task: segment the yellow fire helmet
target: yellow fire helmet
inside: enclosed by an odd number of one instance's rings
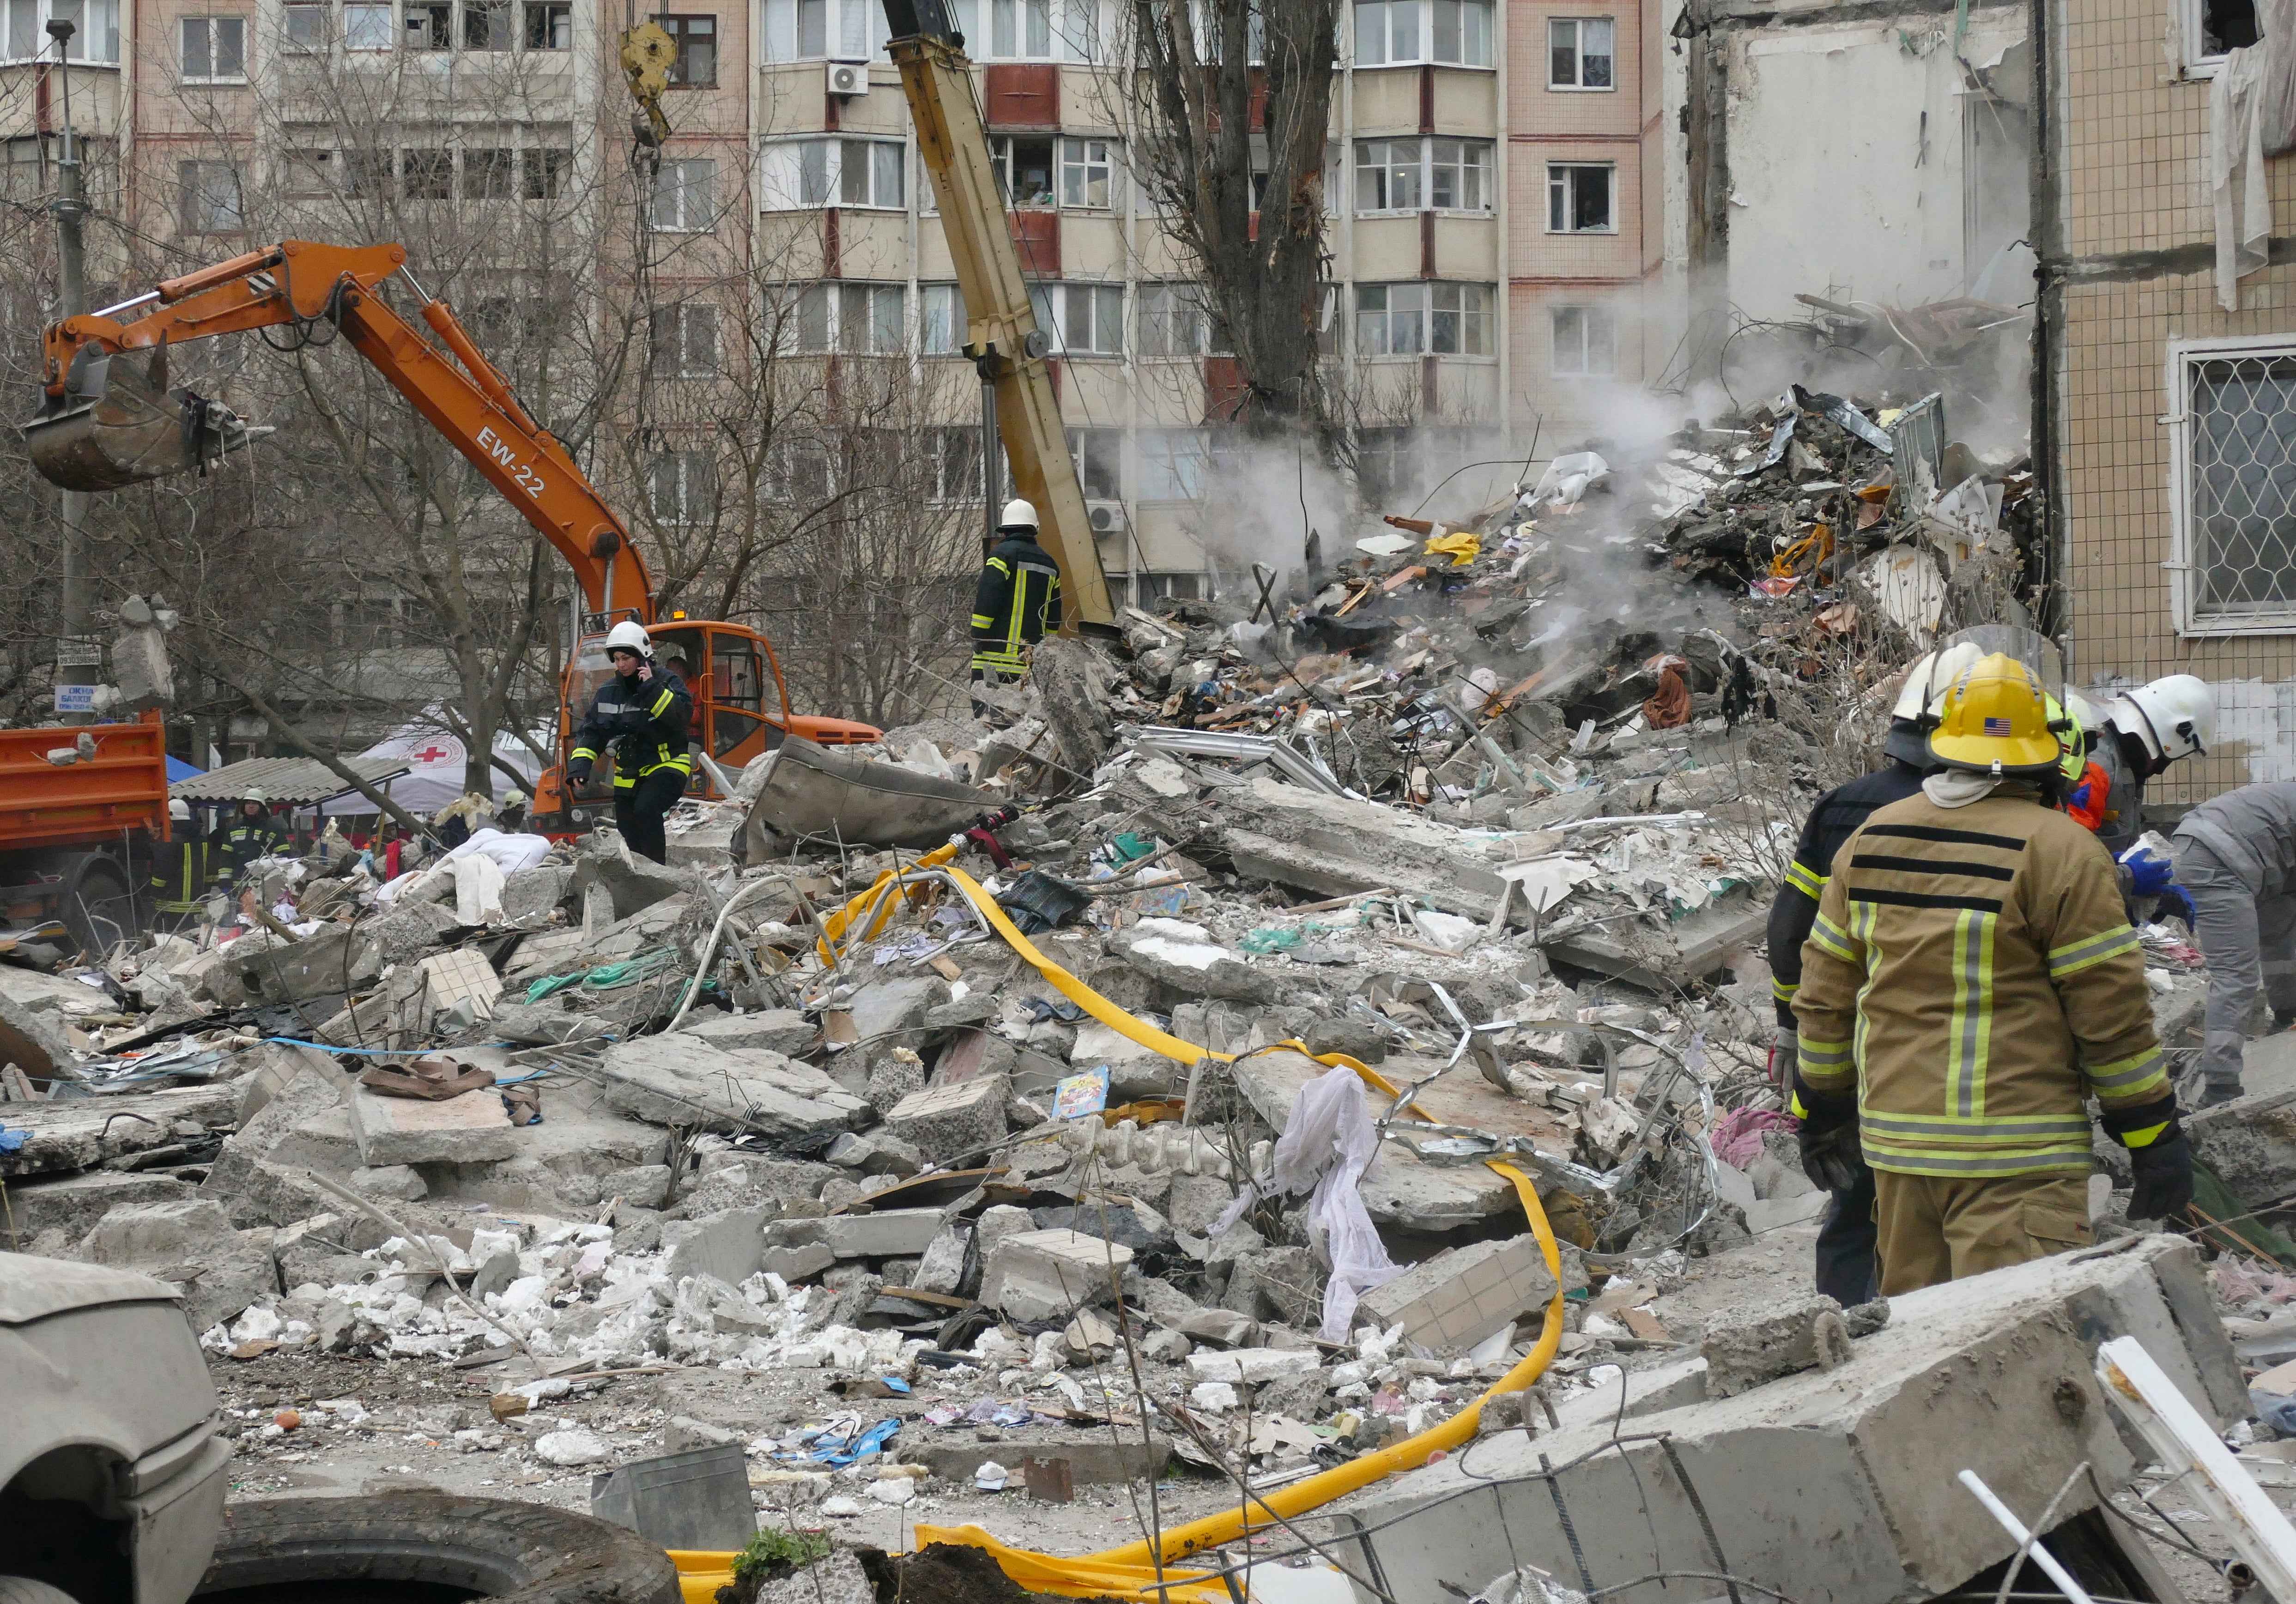
[[[1947,767],[1997,776],[2038,776],[2056,769],[2063,754],[2043,690],[2024,664],[2005,654],[1995,652],[1963,672],[1949,687],[1941,703],[1939,723],[1929,740],[1932,758]]]

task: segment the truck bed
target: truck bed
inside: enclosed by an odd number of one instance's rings
[[[0,729],[0,851],[118,841],[123,830],[145,828],[156,841],[168,839],[168,802],[164,732],[155,715],[136,722],[83,726],[97,743],[96,756],[58,767],[45,760],[48,750],[73,745],[81,728],[58,727]]]

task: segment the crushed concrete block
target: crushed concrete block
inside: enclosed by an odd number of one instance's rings
[[[2182,1123],[2196,1160],[2207,1166],[2240,1198],[2269,1199],[2296,1191],[2296,1084],[2285,1088],[2258,1093],[2185,1116]],[[2253,1064],[2265,1043],[2252,1042],[2247,1045],[2247,1059]],[[2269,1039],[2296,1042],[2296,1035]],[[2244,1065],[2244,1082],[2251,1072]]]
[[[860,1136],[847,1132],[836,1137],[822,1153],[823,1159],[829,1164],[872,1176],[889,1175],[904,1178],[916,1174],[926,1160],[914,1146],[893,1135],[880,1132]]]
[[[1153,1433],[1144,1445],[1135,1429],[1112,1441],[1109,1435],[1062,1434],[1047,1437],[1035,1436],[990,1446],[973,1439],[903,1449],[904,1461],[926,1467],[934,1477],[960,1486],[970,1485],[981,1461],[993,1455],[1010,1467],[1017,1482],[1028,1462],[1064,1461],[1070,1484],[1076,1487],[1126,1485],[1162,1476],[1171,1455],[1170,1443]]]
[[[613,1171],[599,1178],[601,1199],[619,1199],[630,1206],[652,1209],[663,1207],[668,1200],[671,1179],[670,1167],[665,1164],[650,1164]]]
[[[74,1174],[45,1176],[10,1183],[7,1192],[7,1214],[0,1218],[0,1225],[9,1225],[24,1243],[53,1229],[76,1241],[81,1240],[106,1213],[117,1207],[185,1200],[196,1196],[193,1187],[179,1179],[153,1173],[96,1170]]]
[[[580,840],[574,872],[566,884],[564,899],[578,908],[587,890],[595,886],[606,892],[615,921],[625,920],[672,897],[691,894],[697,880],[692,870],[669,868],[629,852],[618,836],[610,838],[595,832]]]
[[[1139,1346],[1143,1355],[1157,1363],[1179,1363],[1193,1350],[1193,1344],[1189,1338],[1176,1330],[1168,1329],[1159,1329],[1149,1333]]]
[[[247,1072],[234,1077],[240,1089],[239,1124],[243,1130],[287,1085],[306,1070],[317,1071],[331,1078],[340,1078],[329,1055],[317,1050],[279,1042],[264,1042],[241,1053],[232,1061],[234,1069],[245,1065]]]
[[[1302,1037],[1311,1057],[1336,1053],[1347,1055],[1368,1066],[1376,1066],[1385,1060],[1388,1050],[1388,1035],[1367,1020],[1341,1017],[1317,1020]]]
[[[447,934],[461,927],[454,908],[439,903],[403,897],[395,901],[389,910],[362,922],[359,928],[374,942],[381,962],[385,966],[410,963],[438,949]]]
[[[868,1123],[871,1107],[819,1071],[765,1050],[721,1051],[693,1041],[683,1032],[616,1043],[602,1061],[607,1101],[637,1118],[660,1125],[735,1133],[751,1130],[782,1140],[815,1132],[850,1129]]]
[[[1403,1275],[1365,1293],[1359,1302],[1356,1323],[1386,1328],[1401,1323],[1408,1338],[1439,1353],[1463,1352],[1529,1313],[1543,1311],[1552,1299],[1556,1287],[1535,1238],[1526,1235],[1508,1240],[1480,1242],[1446,1250],[1410,1268]]]
[[[1002,1140],[1007,1133],[1005,1109],[1009,1085],[1003,1076],[982,1076],[930,1087],[910,1093],[892,1108],[887,1120],[890,1129],[930,1162],[947,1162],[978,1153]]]
[[[819,1275],[837,1262],[836,1256],[825,1243],[816,1242],[795,1247],[767,1247],[763,1252],[758,1269],[778,1275],[786,1282],[795,1284]]]
[[[490,1035],[520,1044],[556,1045],[587,1037],[602,1037],[608,1034],[607,1023],[595,1017],[570,1011],[551,999],[534,1005],[497,1000],[488,1020]]]
[[[503,918],[506,923],[523,926],[546,922],[565,900],[576,872],[571,865],[544,863],[515,872],[506,878],[500,895]]]
[[[689,1275],[709,1275],[734,1286],[758,1272],[766,1248],[765,1227],[778,1211],[773,1205],[730,1208],[684,1220],[666,1222],[662,1228],[662,1272],[672,1284]]]
[[[873,1054],[869,1059],[865,1085],[869,1102],[881,1109],[889,1109],[925,1087],[926,1074],[921,1057],[912,1049],[897,1045],[882,1054]]]
[[[353,1172],[346,1183],[351,1190],[371,1198],[417,1202],[428,1195],[428,1187],[422,1174],[403,1164],[363,1167]]]
[[[1235,1191],[1229,1183],[1214,1175],[1176,1174],[1171,1180],[1164,1211],[1174,1229],[1198,1236],[1205,1234],[1234,1199]]]
[[[1047,1320],[1065,1314],[1078,1305],[1112,1302],[1115,1282],[1132,1260],[1130,1248],[1066,1230],[1021,1232],[1004,1236],[988,1249],[980,1301],[1014,1320]]]
[[[58,1076],[72,1074],[78,1060],[56,1014],[37,1011],[5,992],[0,992],[0,1061],[13,1061],[33,1079],[44,1083]]]
[[[818,1027],[798,1010],[775,1008],[726,1015],[684,1025],[678,1034],[693,1036],[720,1050],[763,1049],[792,1057],[808,1049],[821,1035]]]
[[[1821,1218],[1831,1205],[1831,1194],[1818,1190],[1775,1199],[1759,1199],[1744,1209],[1748,1231],[1758,1235],[1775,1230]]]
[[[488,1295],[503,1291],[520,1277],[521,1270],[516,1251],[505,1248],[490,1255],[470,1277],[464,1291],[474,1301],[480,1301]]]
[[[1894,1297],[1890,1326],[1854,1344],[1848,1362],[1829,1372],[1800,1372],[1735,1395],[1648,1413],[1623,1434],[1610,1413],[1527,1437],[1502,1435],[1478,1444],[1464,1473],[1459,1456],[1367,1490],[1351,1503],[1365,1569],[1395,1599],[1438,1598],[1451,1585],[1472,1592],[1533,1556],[1584,1552],[1633,1565],[1652,1556],[1711,1554],[1710,1530],[1742,1590],[1822,1604],[1951,1593],[2013,1554],[2016,1540],[1953,1497],[1956,1473],[1973,1469],[2013,1510],[2038,1511],[2068,1486],[2058,1517],[2070,1520],[2096,1502],[2082,1461],[2110,1493],[2139,1468],[2094,1372],[2095,1347],[2115,1336],[2136,1336],[2215,1430],[2248,1410],[2236,1361],[2210,1306],[2204,1269],[2189,1242],[2156,1234],[2110,1254],[2061,1255]]]
[[[956,1295],[964,1285],[968,1256],[975,1235],[972,1223],[954,1218],[947,1223],[925,1249],[919,1266],[907,1284],[918,1289],[949,1296]]]
[[[136,1269],[178,1288],[194,1330],[202,1331],[220,1321],[233,1319],[258,1299],[278,1291],[276,1267],[269,1250],[267,1232],[241,1233],[215,1202],[197,1199],[115,1207],[98,1222],[80,1246],[79,1256],[91,1262]]]
[[[1304,1247],[1261,1248],[1235,1256],[1221,1306],[1261,1320],[1308,1328],[1320,1325],[1324,1277],[1312,1250]]]
[[[381,945],[366,928],[325,923],[317,932],[290,944],[249,949],[245,938],[229,944],[230,962],[250,996],[259,1002],[275,1003],[365,990],[380,978],[385,962]]]
[[[1191,1338],[1218,1343],[1230,1347],[1252,1346],[1261,1335],[1259,1321],[1226,1308],[1200,1308],[1179,1318],[1173,1328]]]
[[[821,1222],[824,1241],[838,1259],[916,1256],[922,1254],[941,1229],[942,1211],[937,1208],[908,1208],[864,1214],[832,1215]]]
[[[1319,1370],[1322,1362],[1319,1351],[1313,1348],[1237,1348],[1226,1351],[1200,1351],[1190,1354],[1185,1362],[1193,1380],[1254,1384],[1269,1382]]]
[[[24,1143],[12,1153],[0,1154],[0,1176],[12,1178],[91,1169],[111,1158],[177,1142],[176,1125],[192,1122],[209,1129],[227,1128],[235,1124],[238,1088],[226,1083],[111,1096],[7,1104],[4,1123],[11,1132],[29,1132]]]
[[[498,1093],[488,1087],[439,1101],[381,1096],[354,1084],[345,1099],[351,1131],[362,1163],[368,1166],[421,1164],[463,1164],[510,1158],[518,1153],[520,1142]]]
[[[1202,926],[1178,920],[1149,917],[1108,938],[1108,948],[1127,964],[1160,984],[1188,996],[1221,998],[1269,1003],[1278,1001],[1282,991],[1280,970],[1256,968],[1242,956],[1210,939]]]
[[[1852,1336],[1865,1333],[1852,1329],[1834,1298],[1815,1294],[1752,1316],[1711,1326],[1702,1341],[1700,1354],[1707,1363],[1706,1387],[1710,1397],[1729,1397],[1780,1377],[1815,1366],[1831,1370],[1848,1360]],[[1888,1304],[1862,1305],[1860,1325],[1870,1331],[1889,1320]]]
[[[465,948],[423,958],[417,967],[422,979],[417,1028],[424,1028],[439,1012],[469,1003],[479,1019],[488,1019],[496,1000],[503,994],[503,982],[483,954],[474,949]]]

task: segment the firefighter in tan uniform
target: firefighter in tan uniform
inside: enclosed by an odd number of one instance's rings
[[[1946,693],[1930,753],[1943,767],[1914,796],[1880,809],[1838,851],[1803,957],[1803,980],[1796,997],[1806,1167],[1820,1184],[1858,1148],[1875,1175],[1881,1292],[1891,1296],[2088,1243],[2087,1181],[2093,1166],[2087,1097],[2098,1100],[2103,1129],[2129,1150],[2136,1177],[2131,1218],[2180,1216],[2192,1199],[2192,1163],[2153,1028],[2138,938],[2126,921],[2114,862],[2087,830],[2052,806],[2061,753],[2038,683],[2017,659],[1996,653],[1964,670]]]

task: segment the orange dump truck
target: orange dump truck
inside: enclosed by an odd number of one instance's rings
[[[60,921],[79,947],[96,953],[141,929],[154,854],[170,837],[164,729],[156,712],[135,722],[83,726],[0,729],[0,937]],[[81,755],[67,765],[50,762],[49,753],[78,747]]]

